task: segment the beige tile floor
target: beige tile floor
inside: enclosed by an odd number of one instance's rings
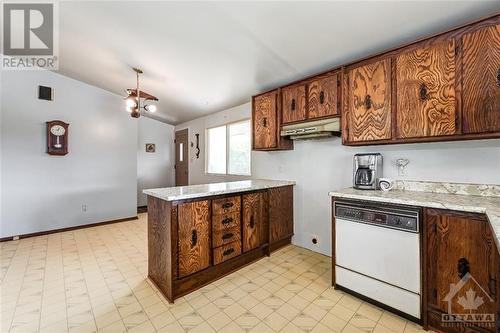
[[[295,246],[288,246],[249,266],[169,304],[147,279],[147,259],[146,214],[141,214],[139,220],[108,225],[1,243],[0,277],[1,281],[1,332],[171,332],[226,332],[230,333],[247,332],[418,332],[420,327],[351,296],[330,288],[330,258]]]

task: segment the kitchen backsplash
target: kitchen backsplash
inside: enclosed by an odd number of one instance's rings
[[[486,196],[500,197],[500,185],[478,184],[459,183],[439,182],[422,181],[400,180],[395,180],[395,189],[401,190],[437,193],[443,193],[467,195]]]

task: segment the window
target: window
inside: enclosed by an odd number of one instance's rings
[[[251,171],[251,165],[250,161],[251,157],[251,139],[250,120],[246,120],[213,128],[207,129],[206,134],[207,149],[206,150],[206,172],[216,174],[246,175],[250,175]]]

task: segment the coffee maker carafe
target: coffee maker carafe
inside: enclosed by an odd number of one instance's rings
[[[379,153],[368,153],[366,154],[358,154],[354,155],[353,185],[354,188],[361,189],[366,189],[373,190],[377,189],[377,179],[382,177],[382,155]]]

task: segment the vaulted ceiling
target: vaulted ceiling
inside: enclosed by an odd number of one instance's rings
[[[60,1],[60,74],[124,95],[124,89],[135,86],[135,77],[131,67],[143,68],[142,85],[144,90],[160,98],[156,117],[173,125],[249,101],[252,95],[277,86],[327,69],[484,16],[500,10],[500,0],[488,1],[371,1],[291,2],[203,2],[119,1]]]

